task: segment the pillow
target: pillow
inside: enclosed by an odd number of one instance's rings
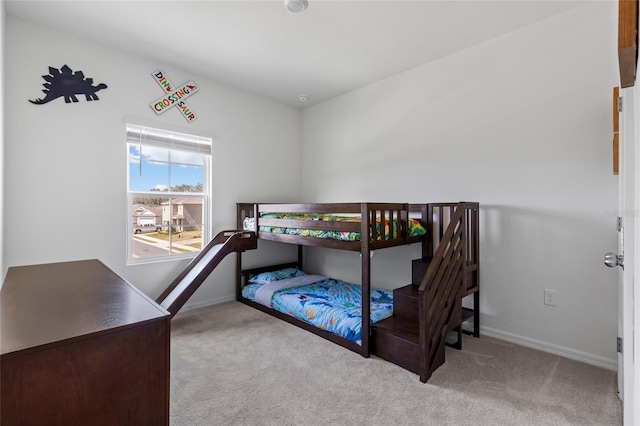
[[[427,230],[418,220],[414,219],[410,219],[409,222],[409,235],[412,236],[416,236],[425,235],[427,232]]]
[[[252,277],[249,280],[250,283],[261,284],[267,284],[272,282],[295,277],[306,275],[306,273],[295,268],[286,268],[281,270],[265,272]]]

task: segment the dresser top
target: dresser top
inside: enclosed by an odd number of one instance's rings
[[[41,349],[46,346],[66,343],[99,333],[109,333],[121,328],[156,320],[169,320],[169,313],[98,260],[76,261],[16,267],[9,268],[0,296],[0,352],[3,356],[22,351]]]

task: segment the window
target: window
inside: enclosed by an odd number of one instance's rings
[[[212,143],[210,138],[169,131],[127,123],[127,135],[128,165],[127,170],[128,200],[127,205],[128,263],[137,263],[193,256],[208,243],[210,231],[209,215],[210,209],[210,171]]]

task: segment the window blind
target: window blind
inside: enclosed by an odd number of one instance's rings
[[[200,136],[143,126],[127,123],[126,127],[127,137],[127,142],[132,143],[191,152],[195,152],[208,155],[212,155],[212,139]]]

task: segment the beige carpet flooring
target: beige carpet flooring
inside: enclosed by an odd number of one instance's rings
[[[427,384],[421,383],[416,375],[376,357],[366,358],[236,301],[179,314],[172,322],[171,363],[171,426],[218,425],[607,425],[622,425],[621,404],[616,395],[616,372],[487,337],[476,338],[464,336],[462,352],[447,347],[446,363],[436,371]]]

